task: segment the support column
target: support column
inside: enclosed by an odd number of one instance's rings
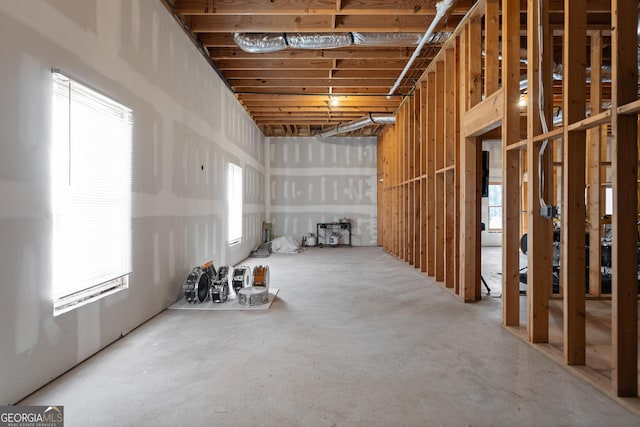
[[[552,35],[548,30],[548,0],[528,0],[527,20],[528,58],[543,58],[541,71],[539,61],[535,59],[527,63],[528,95],[528,113],[527,130],[528,140],[527,157],[529,184],[528,189],[528,235],[527,251],[528,257],[527,284],[528,322],[527,320],[528,339],[532,342],[548,342],[549,322],[549,307],[548,303],[552,287],[552,220],[544,218],[540,211],[540,199],[544,198],[548,204],[551,184],[551,159],[552,143],[548,141],[543,159],[539,159],[543,142],[534,142],[534,137],[544,132],[540,112],[540,96],[543,90],[552,92],[552,86],[539,87],[540,74],[549,72],[548,68],[553,51],[547,51],[545,40]],[[547,126],[552,126],[551,105],[545,102],[543,111]],[[544,27],[543,34],[544,40],[539,40],[539,26],[541,22]],[[542,176],[546,178],[542,187]],[[542,5],[542,14],[538,13]]]
[[[561,216],[561,280],[564,291],[564,354],[566,363],[570,365],[584,365],[586,356],[585,307],[585,219],[585,174],[586,152],[586,134],[585,130],[569,132],[568,125],[579,121],[585,118],[586,40],[586,11],[583,5],[571,0],[565,0],[564,16],[563,63],[564,68],[563,91],[563,113],[564,121],[563,150],[563,169],[562,178],[563,186]]]
[[[613,232],[612,332],[612,379],[614,392],[619,396],[638,396],[638,344],[637,271],[637,247],[638,231],[636,226],[638,203],[637,199],[638,147],[638,114],[624,116],[617,113],[617,107],[636,100],[638,74],[637,55],[637,3],[625,0],[612,0],[612,131],[613,135],[612,154],[613,216],[612,220]]]
[[[520,136],[520,112],[518,104],[519,100],[520,68],[520,0],[503,0],[502,18],[503,22],[502,31],[502,51],[503,55],[502,70],[502,82],[504,93],[504,109],[502,129],[503,157],[503,315],[503,322],[505,326],[519,326],[519,230],[520,206],[519,202],[520,186],[519,154],[518,150],[507,150],[508,146],[519,142]]]
[[[588,207],[587,211],[589,227],[589,294],[596,296],[601,295],[601,246],[600,242],[601,232],[600,222],[601,210],[601,143],[603,127],[599,126],[587,130],[588,192]],[[602,35],[600,31],[595,31],[591,36],[591,81],[590,100],[592,116],[601,112],[602,98]],[[606,126],[604,132],[606,136]]]

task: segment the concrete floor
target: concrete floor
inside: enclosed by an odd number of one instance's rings
[[[271,271],[271,285],[281,290],[269,311],[200,311],[166,310],[124,338],[20,403],[22,404],[64,404],[66,426],[191,426],[503,426],[526,425],[553,426],[639,426],[639,418],[499,326],[502,300],[488,297],[476,304],[463,304],[423,274],[379,248],[311,248],[300,254],[248,260],[251,265],[267,263]]]

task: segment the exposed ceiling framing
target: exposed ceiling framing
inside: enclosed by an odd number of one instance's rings
[[[222,77],[266,136],[311,135],[371,114],[393,114],[406,94],[411,92],[416,82],[439,49],[441,43],[427,44],[391,98],[386,96],[417,46],[409,43],[380,46],[354,45],[342,48],[307,50],[290,48],[272,53],[246,53],[234,43],[233,33],[336,33],[353,32],[391,33],[424,33],[436,15],[436,0],[375,0],[371,1],[359,0],[168,0],[169,4],[210,58]],[[456,1],[435,28],[436,32],[452,32],[474,2],[470,0]],[[375,135],[381,127],[374,125],[351,132],[352,135]]]
[[[416,83],[441,47],[441,42],[427,43],[391,98],[386,96],[416,48],[416,44],[407,42],[381,46],[359,45],[328,49],[286,49],[268,53],[251,53],[243,51],[234,41],[233,33],[295,34],[360,32],[365,33],[424,33],[436,15],[436,0],[163,0],[182,24],[250,115],[266,136],[305,136],[314,135],[368,115],[393,115],[405,96],[411,94]],[[605,40],[610,27],[610,0],[590,0],[586,2],[589,29],[604,29]],[[474,4],[475,0],[458,0],[453,3],[435,29],[437,33],[452,32]],[[557,26],[556,37],[561,38],[564,1],[550,0],[550,21]],[[349,135],[376,135],[383,126],[375,125],[351,131]],[[521,0],[522,36],[526,27],[526,0]],[[561,104],[561,82],[555,82],[555,104]],[[559,50],[554,57],[560,63],[562,54]],[[526,71],[526,64],[522,63],[522,76]],[[605,85],[605,96],[610,89]]]

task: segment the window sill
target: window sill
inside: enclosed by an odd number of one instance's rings
[[[76,293],[66,297],[64,297],[54,300],[54,317],[68,312],[123,290],[128,289],[129,285],[129,276],[127,275]]]

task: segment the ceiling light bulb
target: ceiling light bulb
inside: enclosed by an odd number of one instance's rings
[[[518,103],[519,107],[523,108],[527,106],[527,98],[523,96],[521,96]]]
[[[332,97],[331,100],[331,104],[332,106],[336,106],[340,103],[339,102],[338,98],[334,97]]]

